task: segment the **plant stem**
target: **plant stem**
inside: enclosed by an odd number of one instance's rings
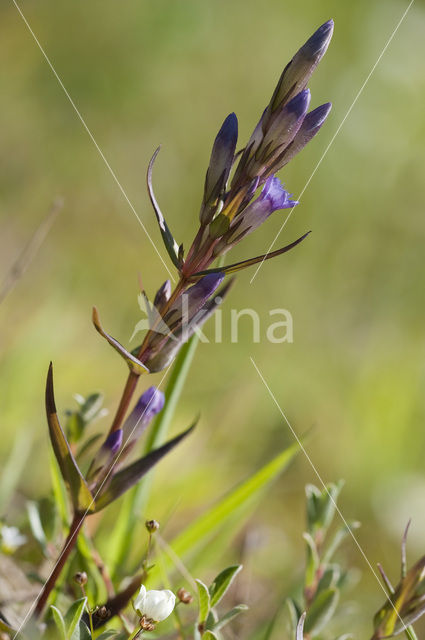
[[[54,587],[59,576],[70,554],[76,543],[79,532],[85,520],[86,514],[75,514],[67,537],[58,559],[54,567],[37,600],[34,612],[35,617],[39,618],[44,609],[49,596]]]
[[[140,628],[136,628],[134,632],[133,632],[131,636],[129,636],[128,640],[133,640],[140,636],[143,632],[144,631]]]

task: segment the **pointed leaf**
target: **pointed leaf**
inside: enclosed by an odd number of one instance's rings
[[[210,594],[208,588],[201,580],[197,579],[195,580],[197,587],[198,591],[199,609],[199,614],[198,619],[199,623],[204,623],[207,619],[210,608]]]
[[[248,610],[249,608],[247,605],[241,604],[236,606],[229,611],[214,625],[213,630],[218,631],[220,630],[229,623],[240,614]]]
[[[213,632],[208,630],[202,636],[202,640],[218,640],[218,636],[214,633]]]
[[[71,640],[74,634],[78,627],[87,604],[87,598],[83,597],[72,604],[65,616],[66,634],[67,640]]]
[[[321,592],[315,599],[308,611],[305,623],[305,629],[306,633],[317,634],[323,629],[332,617],[335,611],[339,598],[339,591],[335,588],[331,588]]]
[[[148,371],[147,367],[128,351],[115,339],[104,331],[101,325],[97,308],[93,306],[92,320],[95,327],[101,336],[105,338],[108,342],[124,359],[129,367],[130,371],[136,374],[140,375]]]
[[[221,272],[227,274],[236,272],[256,264],[270,259],[287,252],[302,242],[311,232],[310,231],[305,234],[293,242],[280,249],[249,259],[223,267],[207,270],[196,273],[193,277],[203,276],[210,273]]]
[[[160,150],[159,146],[155,151],[149,163],[147,175],[147,186],[150,199],[152,205],[157,219],[164,244],[169,255],[173,263],[179,271],[182,265],[179,256],[179,247],[167,225],[154,195],[152,183],[152,173],[155,160]]]
[[[258,497],[268,484],[273,480],[288,466],[300,449],[297,443],[282,452],[245,481],[240,484],[205,513],[193,522],[181,533],[175,538],[171,545],[174,551],[178,556],[183,557],[188,553],[194,551],[197,545],[207,542],[225,522],[233,516],[238,509],[242,508]]]
[[[156,449],[127,467],[115,474],[107,487],[102,491],[96,501],[96,511],[99,511],[118,498],[140,480],[140,478],[144,475],[189,434],[195,428],[196,421],[190,428],[162,446]]]
[[[66,635],[66,631],[65,622],[61,613],[55,606],[51,605],[50,608],[52,612],[52,616],[62,639],[63,640],[67,640]]]
[[[47,378],[46,389],[46,408],[49,431],[53,449],[63,477],[69,489],[73,505],[75,510],[80,512],[88,510],[94,510],[94,502],[93,497],[86,483],[70,449],[69,444],[61,427],[57,415],[54,397],[52,364],[50,364]]]
[[[211,600],[211,607],[216,606],[220,601],[228,590],[237,574],[241,571],[243,565],[233,565],[223,570],[214,580],[210,588]]]

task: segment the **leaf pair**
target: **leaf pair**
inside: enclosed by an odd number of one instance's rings
[[[99,511],[119,497],[130,488],[193,430],[194,425],[178,436],[116,473],[112,469],[107,478],[100,486],[95,495],[93,495],[74,457],[64,432],[59,422],[54,397],[52,364],[50,364],[47,378],[46,391],[46,410],[50,437],[52,445],[62,476],[69,491],[73,507],[75,513],[88,514]]]
[[[198,592],[199,607],[198,624],[197,628],[199,633],[195,637],[201,633],[203,640],[212,640],[218,636],[214,635],[242,612],[249,608],[245,605],[238,605],[219,618],[214,609],[220,602],[230,587],[236,576],[243,567],[240,565],[235,565],[227,568],[220,573],[214,580],[209,588],[200,580],[196,580]]]

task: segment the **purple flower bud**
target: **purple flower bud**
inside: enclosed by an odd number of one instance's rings
[[[106,451],[110,452],[111,455],[115,455],[121,447],[123,438],[123,433],[122,429],[118,429],[110,434],[107,438],[102,447]]]
[[[208,224],[212,219],[218,205],[219,198],[223,195],[232,165],[236,147],[238,134],[238,122],[235,114],[231,113],[224,122],[218,134],[215,139],[206,176],[203,200],[200,214],[201,224]]]
[[[126,450],[137,441],[149,423],[163,408],[165,401],[165,396],[160,390],[153,386],[145,391],[141,396],[130,414],[124,423],[123,428],[123,434]]]
[[[305,89],[298,94],[293,98],[278,112],[274,114],[264,139],[262,146],[269,150],[269,158],[270,156],[270,145],[272,150],[277,151],[280,153],[288,146],[295,136],[301,126],[307,112],[310,103],[311,95],[309,89]]]
[[[318,56],[322,57],[326,51],[330,42],[334,28],[334,21],[330,19],[319,27],[311,37],[307,41],[300,50],[305,56],[316,59]]]
[[[162,391],[153,386],[152,386],[143,393],[136,404],[131,415],[136,420],[141,420],[148,422],[152,420],[154,416],[162,410],[165,402],[165,397]]]
[[[186,291],[181,296],[172,306],[164,318],[164,321],[171,331],[174,331],[177,327],[183,323],[187,328],[192,318],[204,305],[213,294],[224,278],[224,274],[219,272],[206,275]]]
[[[301,126],[291,144],[280,154],[269,170],[274,173],[281,169],[285,165],[308,144],[318,132],[324,123],[332,107],[331,103],[325,103],[307,114],[304,119]]]
[[[333,32],[334,25],[333,20],[329,20],[320,27],[316,31],[299,50],[290,62],[285,68],[279,80],[269,106],[268,115],[270,117],[274,111],[286,103],[303,89],[306,87],[307,83],[319,62],[324,55],[330,42]]]

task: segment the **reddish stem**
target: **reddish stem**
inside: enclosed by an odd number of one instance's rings
[[[85,520],[86,514],[75,514],[74,518],[71,525],[69,533],[65,542],[61,553],[54,567],[37,600],[34,612],[35,617],[39,617],[43,611],[49,596],[54,587],[57,580],[68,558],[76,543],[79,532]]]

